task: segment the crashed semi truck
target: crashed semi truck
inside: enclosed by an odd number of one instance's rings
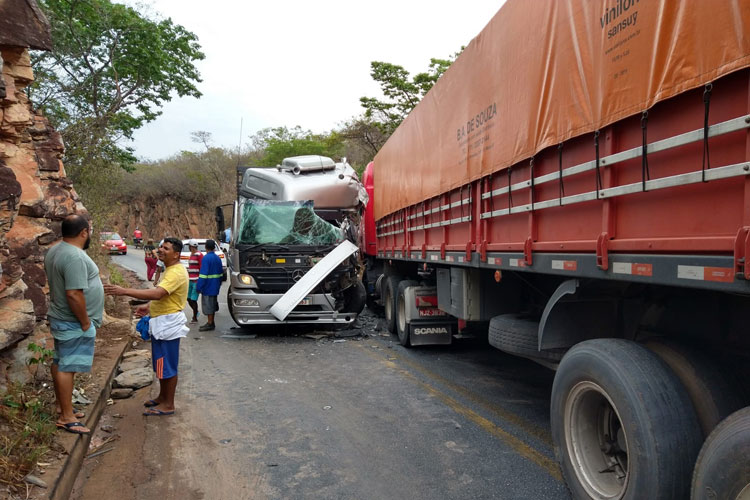
[[[508,0],[395,131],[364,172],[363,181],[372,201],[366,209],[363,250],[368,300],[383,305],[387,325],[404,345],[449,344],[465,326],[486,328],[489,344],[507,353],[528,358],[556,371],[551,394],[551,433],[562,472],[574,499],[750,498],[750,410],[747,392],[750,350],[750,144],[750,1],[703,1],[639,0]]]
[[[232,206],[233,213],[228,255],[229,286],[227,296],[228,309],[234,321],[240,326],[283,323],[344,325],[352,323],[365,306],[365,291],[360,278],[360,266],[356,246],[360,216],[367,195],[354,170],[346,162],[336,163],[329,158],[318,156],[299,156],[285,159],[278,167],[240,167],[236,201]],[[216,220],[219,234],[223,234],[225,225],[222,207],[216,207]]]

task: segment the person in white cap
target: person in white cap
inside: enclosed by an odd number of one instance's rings
[[[187,242],[190,252],[188,263],[189,287],[187,301],[193,312],[193,316],[190,323],[198,323],[198,302],[199,294],[196,287],[200,272],[202,261],[202,255],[198,248],[198,243],[196,239],[191,239]]]

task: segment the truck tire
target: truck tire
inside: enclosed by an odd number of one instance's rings
[[[704,436],[706,438],[721,421],[743,406],[740,396],[734,388],[732,384],[722,372],[710,359],[698,352],[680,344],[660,339],[653,339],[646,342],[646,347],[657,354],[670,368],[682,383],[686,390],[691,400]]]
[[[227,306],[228,311],[233,321],[239,326],[239,323],[236,321],[235,316],[233,310],[233,302],[230,295],[230,291],[228,289],[226,298]]]
[[[391,333],[395,333],[396,309],[397,293],[398,285],[401,279],[398,275],[388,275],[384,277],[383,288],[383,293],[384,315],[387,330]]]
[[[345,312],[353,313],[358,315],[361,313],[365,306],[367,298],[367,293],[364,285],[361,281],[357,281],[356,283],[344,291],[344,308]]]
[[[721,422],[709,436],[702,448],[697,460],[693,477],[691,499],[698,500],[730,499],[735,500],[747,500],[750,496],[750,406],[734,413]]]
[[[685,498],[688,494],[689,481],[702,439],[700,427],[688,395],[678,379],[658,357],[642,345],[622,339],[596,339],[582,342],[570,349],[562,359],[554,379],[551,401],[551,427],[555,450],[564,476],[574,498],[616,499],[635,500],[647,498],[651,500]]]
[[[409,346],[409,342],[410,322],[407,320],[406,309],[405,288],[412,286],[416,286],[420,283],[412,280],[403,280],[398,285],[396,297],[397,297],[396,316],[396,332],[399,339],[399,343],[403,346]]]
[[[565,349],[555,349],[542,351],[538,351],[538,331],[539,323],[520,314],[506,314],[494,317],[490,320],[488,338],[490,345],[502,351],[519,356],[557,362],[561,360],[564,354]]]

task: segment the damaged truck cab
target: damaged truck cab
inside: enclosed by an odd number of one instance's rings
[[[299,156],[285,159],[278,167],[239,167],[238,172],[244,170],[238,183],[237,199],[234,204],[228,255],[229,284],[227,303],[232,318],[239,326],[286,323],[313,324],[348,324],[354,321],[365,305],[366,295],[361,281],[360,263],[355,252],[361,211],[367,201],[367,196],[353,168],[344,161],[339,164],[323,156]],[[221,207],[217,207],[216,215],[218,234],[224,234],[224,219]]]

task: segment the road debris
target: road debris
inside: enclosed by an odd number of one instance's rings
[[[28,474],[24,479],[25,482],[45,489],[48,487],[45,481],[31,474]]]
[[[72,402],[75,404],[80,404],[87,405],[91,404],[91,400],[86,397],[83,388],[74,388],[72,394]]]
[[[302,337],[309,338],[315,340],[319,340],[328,337],[328,335],[324,334],[306,334]]]
[[[134,392],[132,388],[116,388],[111,390],[110,396],[114,399],[124,399],[128,398],[132,396]]]
[[[87,455],[86,458],[92,458],[106,453],[114,450],[115,448],[116,447],[112,447],[110,448],[109,448]]]

